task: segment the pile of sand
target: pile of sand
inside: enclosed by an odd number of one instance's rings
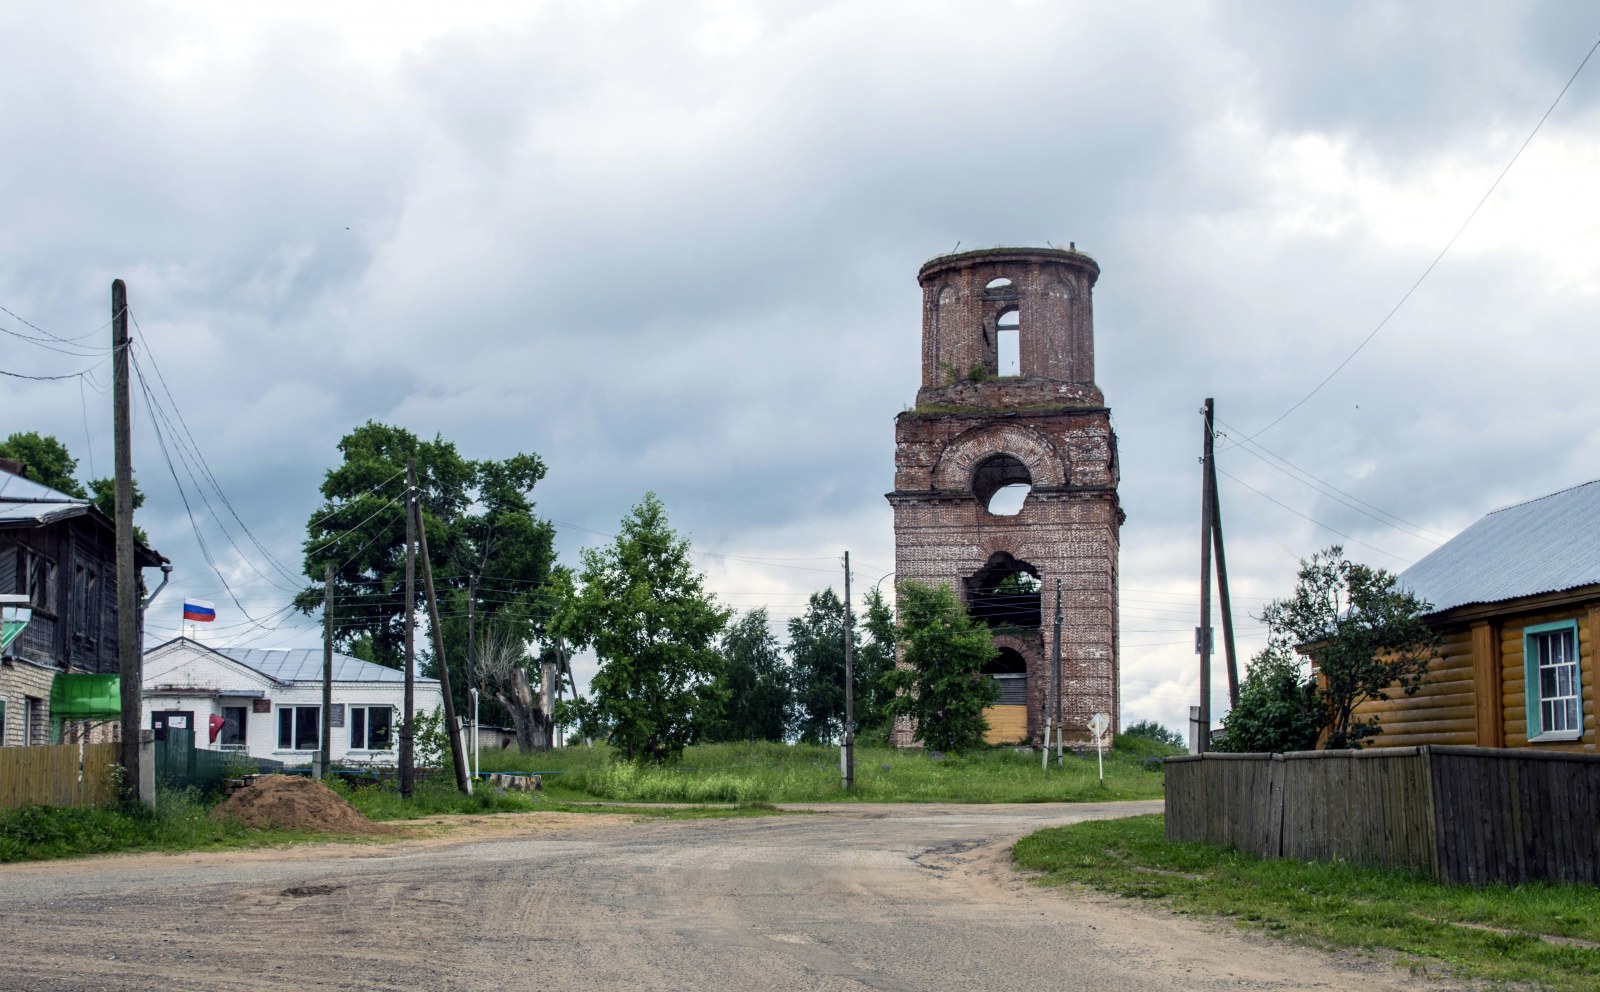
[[[213,818],[231,818],[251,827],[338,833],[372,834],[386,832],[387,828],[369,820],[346,801],[321,783],[305,777],[278,775],[261,776],[211,811]]]

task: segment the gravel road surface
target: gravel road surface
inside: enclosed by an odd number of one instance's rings
[[[64,990],[488,990],[954,990],[1390,990],[1444,989],[1375,962],[1329,956],[1119,901],[1035,887],[1009,865],[1009,844],[1040,827],[1155,810],[1158,802],[1087,805],[967,806],[826,806],[804,815],[725,820],[635,822],[621,816],[485,817],[442,839],[193,855],[145,855],[0,867],[1,990]]]

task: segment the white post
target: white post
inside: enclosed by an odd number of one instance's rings
[[[473,775],[475,779],[481,771],[481,767],[479,747],[479,703],[480,699],[478,690],[474,688],[469,690],[472,704],[472,733]]]

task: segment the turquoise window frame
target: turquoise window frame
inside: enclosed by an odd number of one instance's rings
[[[1581,739],[1584,733],[1581,643],[1577,620],[1568,620],[1524,627],[1523,639],[1527,736],[1529,741],[1565,741]],[[1540,689],[1538,653],[1531,648],[1537,636],[1570,630],[1573,641],[1573,662],[1577,701],[1577,722],[1575,730],[1546,732],[1542,725],[1542,697]]]

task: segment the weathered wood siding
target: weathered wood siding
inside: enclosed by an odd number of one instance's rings
[[[985,742],[992,745],[1013,743],[1028,740],[1028,707],[1024,705],[995,705],[984,710],[983,714],[988,723],[988,729],[985,734]]]
[[[1168,839],[1234,846],[1266,857],[1278,857],[1281,851],[1283,755],[1213,753],[1202,756],[1178,756],[1165,761],[1166,833]]]
[[[1588,609],[1580,607],[1531,615],[1503,623],[1499,643],[1501,666],[1504,738],[1507,747],[1528,747],[1527,722],[1527,690],[1525,674],[1524,632],[1527,627],[1548,623],[1575,620],[1578,627],[1580,683],[1582,687],[1582,739],[1571,742],[1539,742],[1533,746],[1541,750],[1583,752],[1596,752],[1595,621]]]
[[[1439,837],[1438,874],[1442,879],[1479,885],[1498,883],[1513,885],[1535,880],[1575,882],[1600,885],[1600,756],[1530,750],[1514,751],[1478,748],[1435,749],[1432,755],[1435,829]]]
[[[1430,746],[1357,752],[1310,752],[1287,755],[1210,755],[1177,757],[1166,762],[1166,832],[1168,839],[1228,845],[1269,858],[1282,856],[1417,868],[1446,881],[1479,885],[1544,880],[1600,884],[1600,755],[1452,746]]]
[[[1415,696],[1408,696],[1397,688],[1391,688],[1389,700],[1368,700],[1355,708],[1355,719],[1362,720],[1377,716],[1382,732],[1371,746],[1388,748],[1433,744],[1473,745],[1478,743],[1477,734],[1472,633],[1468,626],[1444,632],[1440,656],[1431,664],[1428,679]]]
[[[1418,747],[1380,751],[1322,751],[1288,755],[1283,762],[1281,855],[1306,860],[1343,860],[1363,864],[1431,868],[1434,858],[1433,812],[1429,797],[1427,760]]]
[[[85,807],[103,805],[115,799],[117,794],[114,772],[119,744],[97,744],[0,748],[0,808],[17,808],[33,803],[44,805]]]

